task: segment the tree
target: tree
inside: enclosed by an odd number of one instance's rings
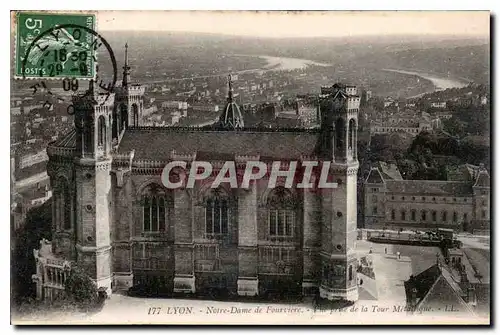
[[[13,240],[14,247],[11,259],[11,275],[13,296],[18,302],[26,298],[35,296],[35,289],[31,277],[36,271],[36,267],[33,250],[39,248],[39,244],[42,239],[46,239],[51,240],[52,235],[51,226],[52,221],[51,216],[52,209],[51,202],[47,202],[38,207],[32,208],[27,212],[24,226],[13,233],[14,242]]]
[[[88,309],[92,308],[96,306],[98,302],[98,290],[96,285],[88,275],[81,269],[77,266],[73,265],[69,271],[69,275],[65,282],[65,291],[67,299],[71,302],[73,302],[79,307],[84,309]]]
[[[398,167],[403,178],[409,180],[414,179],[414,176],[417,172],[419,168],[418,164],[414,160],[408,159],[403,159],[399,161],[398,162]]]
[[[452,136],[463,137],[465,134],[465,128],[463,124],[457,118],[453,117],[452,118],[443,120],[443,130],[450,134]]]

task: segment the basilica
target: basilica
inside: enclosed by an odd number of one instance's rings
[[[320,94],[321,127],[312,129],[290,129],[246,128],[240,108],[233,99],[230,79],[226,106],[222,108],[219,122],[210,127],[142,127],[145,88],[139,84],[132,84],[130,67],[126,55],[122,83],[111,95],[99,93],[91,82],[86,94],[74,98],[74,129],[48,145],[48,172],[53,190],[52,203],[52,241],[43,240],[34,252],[38,271],[33,275],[39,299],[51,299],[62,292],[69,267],[76,265],[84,270],[107,294],[136,287],[174,294],[196,294],[218,289],[235,296],[263,296],[277,292],[300,295],[318,294],[327,300],[358,300],[357,271],[358,262],[354,250],[356,236],[357,144],[357,123],[360,98],[356,87],[337,83],[329,87],[322,87]],[[162,169],[171,161],[184,161],[188,167],[195,161],[211,162],[214,177],[226,161],[234,161],[238,174],[242,174],[248,161],[281,162],[283,170],[289,161],[304,161],[329,162],[329,173],[337,188],[311,188],[285,187],[283,179],[279,178],[273,188],[268,187],[268,175],[253,181],[245,188],[232,188],[224,183],[212,189],[212,177],[196,181],[193,188],[167,189],[161,181]]]

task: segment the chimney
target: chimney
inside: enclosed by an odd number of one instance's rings
[[[467,273],[465,269],[465,265],[464,267],[463,264],[461,270],[460,268],[461,283],[468,283],[469,281],[467,275]]]

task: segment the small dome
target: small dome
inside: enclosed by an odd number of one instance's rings
[[[233,100],[232,78],[230,74],[228,77],[228,92],[227,103],[223,110],[219,120],[220,124],[223,128],[231,129],[244,128],[244,123],[243,119],[242,114],[238,105]]]
[[[244,128],[244,123],[243,118],[239,106],[233,101],[228,101],[220,117],[220,122],[223,127],[232,129],[239,128]]]

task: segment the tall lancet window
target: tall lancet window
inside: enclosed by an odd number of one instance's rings
[[[152,184],[143,191],[142,199],[143,219],[143,232],[162,232],[166,231],[166,227],[168,212],[168,195],[166,191],[158,185]]]
[[[55,197],[56,209],[56,213],[57,217],[55,221],[59,223],[59,227],[65,230],[71,229],[72,224],[71,221],[71,216],[72,210],[71,208],[72,204],[70,192],[69,185],[66,179],[62,177],[59,177],[57,185],[58,191]]]
[[[348,144],[348,148],[353,158],[356,156],[356,122],[354,119],[350,119],[349,121],[349,125]]]
[[[210,194],[205,198],[205,237],[211,239],[218,239],[228,235],[229,231],[229,224],[231,215],[229,198],[225,191],[219,188],[220,189],[211,190]]]
[[[338,118],[335,123],[336,143],[336,149],[341,150],[342,150],[345,142],[345,123],[343,119],[339,118]]]
[[[112,118],[113,118],[112,125],[112,138],[114,139],[118,137],[118,126],[119,122],[117,110],[117,106],[115,105],[113,109]]]
[[[133,126],[136,127],[139,125],[139,119],[138,108],[137,104],[134,103],[132,106],[133,118]]]
[[[103,147],[105,143],[106,139],[106,121],[104,117],[105,116],[100,115],[98,119],[98,146]]]
[[[296,204],[293,195],[290,190],[283,187],[277,187],[272,191],[267,200],[268,214],[268,239],[282,239],[293,238],[295,234],[296,208]]]
[[[118,128],[119,132],[120,133],[125,129],[128,127],[128,116],[127,107],[125,104],[121,104],[120,107],[120,114],[119,121],[120,123]]]

